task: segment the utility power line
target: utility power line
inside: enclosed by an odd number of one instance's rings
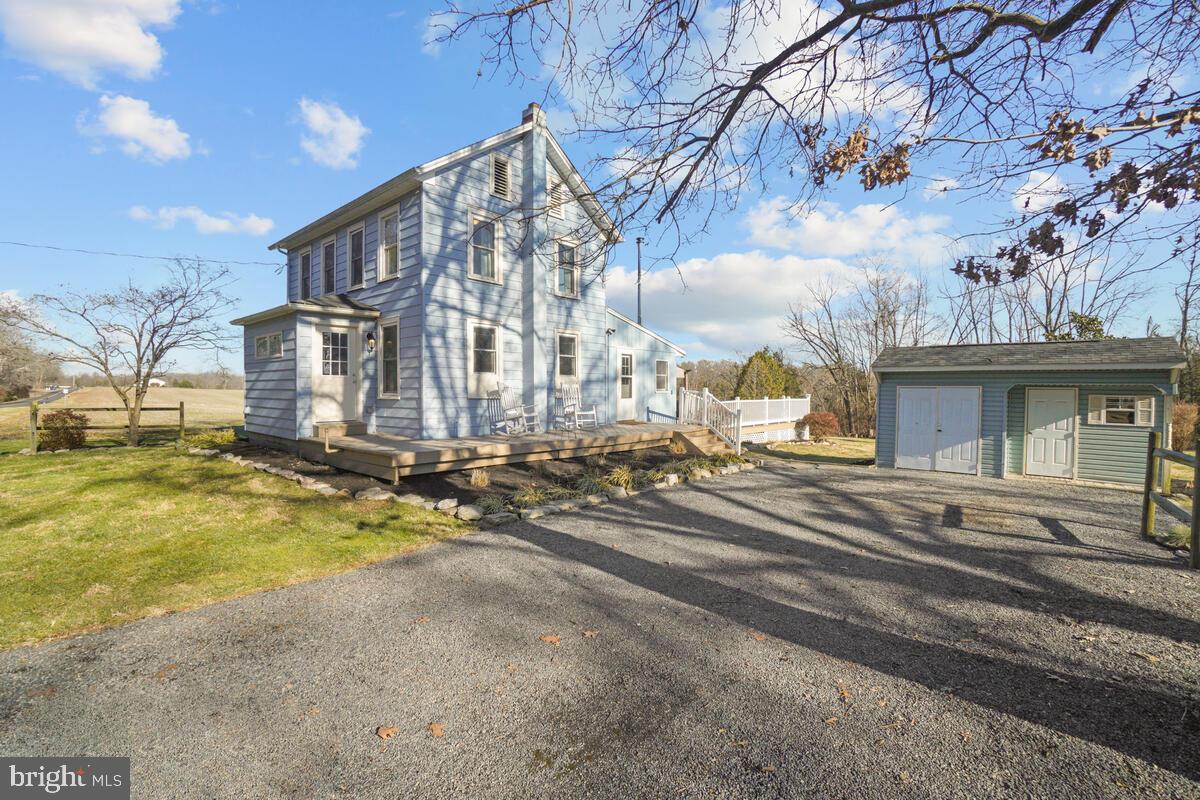
[[[285,265],[281,262],[251,261],[238,261],[219,258],[210,258],[195,256],[163,256],[80,249],[41,244],[0,240],[0,245],[4,245],[34,249],[41,249],[53,251],[91,255],[150,260],[175,261],[179,260],[192,261],[208,261],[233,265],[281,267]]]

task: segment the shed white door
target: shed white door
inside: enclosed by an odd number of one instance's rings
[[[633,352],[619,352],[617,383],[617,420],[629,420],[637,418],[636,405],[636,387],[634,377],[635,362]]]
[[[358,336],[353,330],[341,328],[316,328],[314,332],[313,351],[312,410],[314,423],[358,420],[359,368]]]
[[[1076,394],[1074,389],[1052,388],[1029,388],[1027,394],[1026,474],[1053,477],[1072,478],[1074,469],[1074,447],[1076,407]]]
[[[980,403],[980,387],[898,387],[896,466],[902,468],[955,472],[973,474],[978,470],[978,454]]]

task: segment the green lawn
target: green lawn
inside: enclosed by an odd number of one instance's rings
[[[815,444],[805,444],[797,442],[780,442],[767,452],[784,459],[809,461],[819,463],[829,463],[852,464],[872,460],[875,456],[875,440],[870,439],[843,437],[833,437],[831,445]]]
[[[194,606],[354,568],[464,531],[467,527],[439,513],[399,504],[324,497],[284,479],[217,460],[179,454],[173,447],[132,450],[90,450],[46,456],[0,456],[0,649]]]

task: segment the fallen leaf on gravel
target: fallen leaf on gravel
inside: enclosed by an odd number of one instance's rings
[[[544,635],[538,638],[544,642],[550,644],[554,646],[559,646],[561,641],[561,637],[557,635]]]
[[[845,703],[849,702],[851,698],[851,694],[849,690],[843,685],[839,684],[839,689],[838,691],[840,699]]]
[[[53,686],[49,686],[38,690],[30,690],[27,695],[31,698],[52,697],[57,693],[57,689]]]
[[[766,635],[756,630],[749,631],[749,636],[756,641],[761,642],[766,640]]]
[[[749,742],[748,740],[740,740],[731,742],[731,745],[737,747],[744,747],[748,746]]]
[[[396,735],[399,731],[399,727],[393,726],[378,726],[375,732],[380,739],[387,740]]]
[[[311,716],[315,716],[321,713],[320,709],[316,707],[312,707],[314,708],[309,709],[307,713]]]
[[[835,716],[829,718],[825,720],[825,723],[829,725],[834,725],[838,722],[839,718]]]
[[[428,624],[432,619],[428,616],[421,616],[414,620],[415,624]]]
[[[762,773],[773,773],[776,771],[776,767],[772,766],[764,766],[760,768]]]
[[[960,734],[964,742],[970,741],[971,737],[971,733],[967,731],[964,731]]]
[[[901,771],[897,778],[899,783],[903,784],[907,784],[911,782],[911,777],[907,772]]]
[[[1148,653],[1142,652],[1134,652],[1133,655],[1140,657],[1146,660],[1151,663],[1157,662],[1161,660],[1158,656]]]
[[[584,630],[582,633],[583,638],[595,638],[598,634],[600,630],[593,629],[588,630]]]
[[[506,665],[506,670],[510,673],[516,673],[517,667],[513,663],[509,662]]]
[[[442,738],[444,735],[444,724],[433,722],[428,725],[428,731],[433,738]]]
[[[162,681],[166,679],[172,671],[178,668],[178,664],[172,663],[161,668],[155,675],[156,679]]]

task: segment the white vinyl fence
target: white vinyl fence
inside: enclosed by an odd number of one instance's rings
[[[760,443],[780,441],[807,440],[808,436],[807,428],[797,432],[795,423],[810,412],[810,396],[798,397],[747,399],[736,398],[730,401],[724,401],[726,405],[741,411],[741,441]]]

